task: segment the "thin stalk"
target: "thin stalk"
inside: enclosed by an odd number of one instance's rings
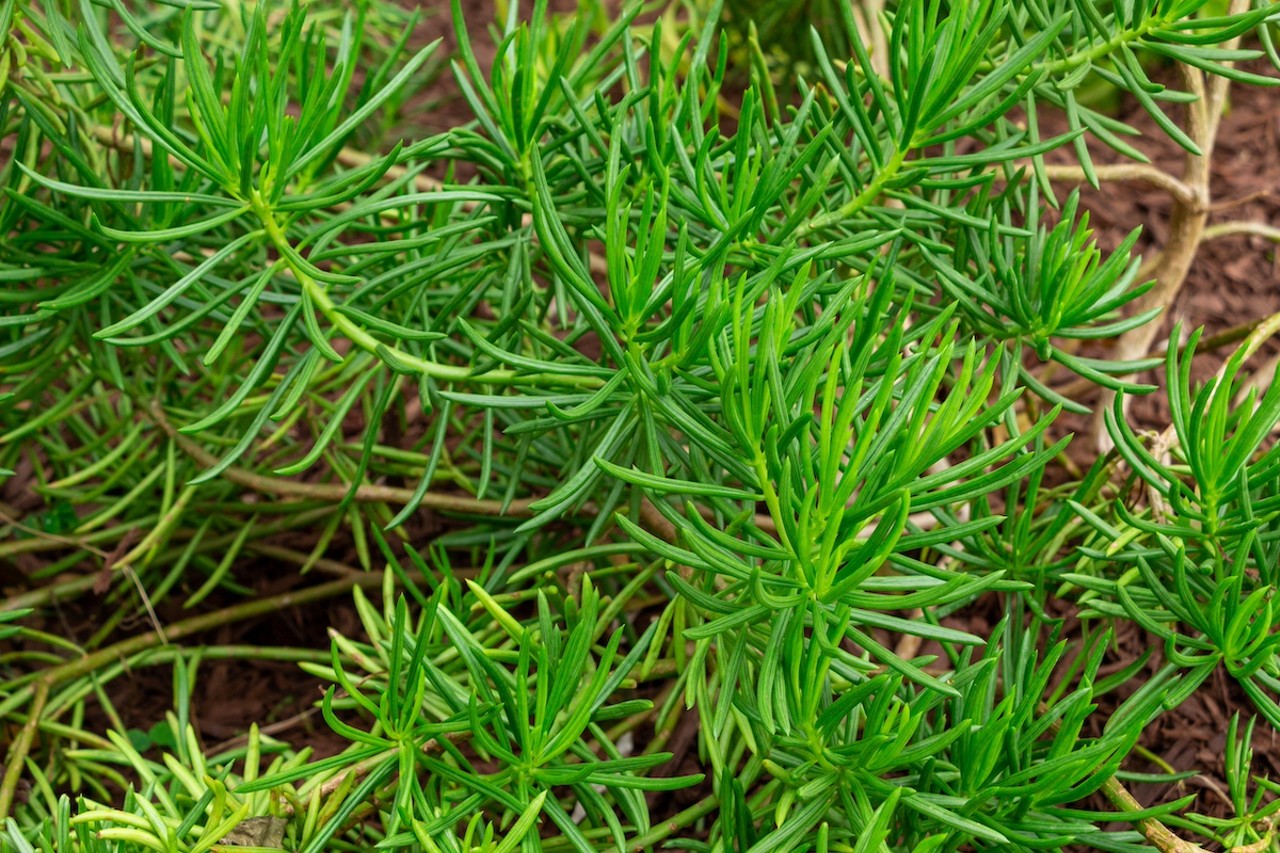
[[[628,842],[625,848],[614,846],[607,849],[604,853],[642,853],[682,829],[718,810],[720,806],[719,797],[713,794],[708,796],[669,819],[654,826],[647,832]]]
[[[1181,839],[1159,821],[1153,818],[1146,818],[1136,821],[1138,828],[1150,843],[1165,853],[1211,853],[1206,849],[1196,844]],[[1106,797],[1122,812],[1134,812],[1143,811],[1143,806],[1127,790],[1114,775],[1105,781],[1102,790]]]
[[[1099,182],[1130,182],[1143,183],[1164,190],[1176,200],[1186,204],[1194,204],[1197,200],[1196,191],[1181,179],[1153,165],[1144,163],[1095,164],[1094,172]],[[1083,168],[1076,165],[1050,165],[1045,167],[1045,173],[1049,180],[1081,184],[1087,179]]]
[[[26,723],[22,727],[7,754],[4,776],[0,783],[0,821],[9,816],[18,783],[26,766],[26,758],[32,745],[52,684],[43,678],[34,689]]]
[[[1203,237],[1205,241],[1223,237],[1244,234],[1244,235],[1259,236],[1274,242],[1280,242],[1280,229],[1262,222],[1252,221],[1232,221],[1208,226],[1204,231]]]
[[[493,369],[477,374],[468,367],[433,362],[413,355],[379,340],[338,310],[326,288],[298,263],[292,245],[272,210],[255,190],[252,197],[253,211],[261,221],[270,242],[285,260],[293,275],[325,318],[345,337],[370,354],[388,353],[397,361],[419,374],[437,379],[454,382],[502,385],[558,385],[592,389],[601,387],[604,383],[599,377],[573,374],[523,374],[507,369]]]
[[[795,236],[796,241],[827,226],[844,220],[858,212],[879,197],[888,183],[898,172],[905,161],[907,150],[911,145],[906,145],[895,151],[883,167],[857,196],[836,210],[818,216],[798,229]]]
[[[261,493],[304,498],[333,503],[342,502],[351,491],[349,485],[303,482],[258,474],[232,466],[223,471],[221,478]],[[532,501],[527,499],[513,501],[506,508],[501,501],[477,499],[465,496],[440,494],[429,491],[422,496],[419,505],[426,508],[460,513],[497,516],[524,517],[532,515],[529,505]],[[219,460],[190,438],[179,433],[168,422],[159,406],[154,405],[149,415],[174,439],[181,450],[205,467],[213,467]],[[360,502],[387,503],[402,505],[409,504],[415,495],[412,489],[374,484],[361,484],[355,489],[354,498]]]
[[[245,602],[170,625],[164,633],[153,631],[129,638],[78,659],[46,671],[33,686],[25,688],[7,699],[4,704],[9,710],[29,700],[28,721],[7,753],[5,774],[0,784],[0,821],[10,814],[18,782],[24,769],[41,713],[53,687],[68,680],[83,676],[115,661],[161,645],[165,639],[174,642],[213,628],[342,594],[356,587],[375,589],[382,584],[383,572],[370,572],[333,581],[305,589]]]

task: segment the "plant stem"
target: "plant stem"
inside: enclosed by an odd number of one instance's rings
[[[1093,171],[1100,182],[1140,182],[1165,190],[1176,200],[1189,204],[1196,203],[1196,194],[1193,188],[1180,179],[1151,164],[1137,163],[1096,164]],[[1082,183],[1087,179],[1083,168],[1075,165],[1050,165],[1045,168],[1046,177],[1052,181]]]
[[[337,503],[345,499],[351,489],[346,484],[303,482],[258,474],[237,467],[229,467],[222,472],[222,478],[257,492]],[[420,506],[443,511],[496,516],[526,517],[532,514],[529,508],[530,500],[515,500],[504,508],[501,501],[479,499],[457,495],[448,495],[427,491],[419,502]],[[150,410],[151,416],[182,450],[203,466],[211,467],[219,461],[193,440],[181,434],[169,424],[159,405],[155,403]],[[356,501],[404,505],[413,501],[414,493],[411,489],[374,484],[361,484],[356,488],[354,496]]]
[[[1148,841],[1165,853],[1211,853],[1205,848],[1177,837],[1157,819],[1145,818],[1136,821],[1138,827]],[[1102,789],[1107,798],[1122,812],[1135,812],[1143,810],[1142,806],[1124,787],[1115,776],[1111,776],[1105,782]]]
[[[1233,235],[1244,234],[1262,237],[1273,242],[1280,242],[1280,229],[1262,222],[1250,221],[1232,221],[1209,226],[1204,231],[1203,237],[1205,241]]]
[[[27,688],[8,698],[5,704],[11,707],[30,697],[32,702],[27,713],[28,721],[11,746],[6,759],[5,775],[0,783],[0,821],[9,815],[18,783],[37,728],[40,716],[52,687],[71,679],[82,676],[121,658],[125,658],[162,644],[165,640],[176,641],[212,628],[339,595],[357,586],[372,589],[381,586],[383,572],[371,572],[332,581],[305,589],[245,602],[220,610],[196,616],[169,626],[163,634],[153,631],[132,637],[78,659],[50,669],[42,675],[33,688]]]
[[[708,796],[666,821],[652,827],[649,831],[627,843],[625,849],[626,853],[641,853],[681,829],[710,814],[719,808],[719,798],[713,794]],[[604,853],[624,853],[622,849],[616,846],[608,848]]]
[[[882,193],[886,185],[897,173],[903,164],[910,145],[904,145],[897,150],[858,195],[836,210],[818,216],[798,229],[795,236],[796,241],[831,224],[839,222],[853,215],[872,202]]]
[[[252,197],[253,210],[262,223],[267,237],[286,263],[290,271],[325,318],[343,335],[363,350],[380,358],[386,353],[397,362],[419,374],[446,381],[504,385],[557,385],[593,389],[601,387],[604,383],[598,376],[571,374],[522,374],[508,369],[494,369],[475,374],[470,367],[439,363],[418,357],[379,340],[338,310],[326,288],[298,262],[296,252],[272,210],[255,190]]]
[[[47,702],[52,683],[46,679],[42,679],[35,688],[26,723],[22,726],[7,755],[4,775],[0,785],[0,820],[4,820],[9,816],[18,783],[25,769],[26,759],[39,724],[44,707]]]

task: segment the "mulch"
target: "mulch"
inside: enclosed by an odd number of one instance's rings
[[[1280,311],[1280,259],[1274,243],[1260,236],[1237,234],[1202,242],[1178,297],[1163,318],[1152,348],[1161,351],[1176,325],[1181,324],[1182,343],[1193,329],[1203,328],[1202,340]],[[1280,100],[1268,89],[1237,85],[1231,90],[1213,158],[1209,226],[1234,221],[1280,223]],[[1170,199],[1163,190],[1141,183],[1110,183],[1099,188],[1081,187],[1081,203],[1089,212],[1101,248],[1110,251],[1137,225],[1143,228],[1134,253],[1146,258],[1168,240]],[[1181,178],[1185,152],[1165,136],[1136,101],[1124,98],[1116,116],[1143,133],[1130,141],[1158,167]],[[1169,423],[1165,394],[1159,392],[1133,400],[1134,426],[1162,429]],[[1212,376],[1234,347],[1226,346],[1217,351],[1200,354],[1192,376],[1198,381]],[[1095,162],[1124,162],[1115,152],[1094,143]],[[1261,348],[1256,364],[1280,351],[1280,344],[1273,340]],[[1044,134],[1066,130],[1065,120],[1049,115]],[[1137,378],[1150,384],[1162,385],[1162,374],[1152,371]],[[1268,73],[1268,64],[1245,66],[1258,73]],[[1069,152],[1059,151],[1059,162],[1075,162]],[[1152,76],[1173,86],[1167,72]],[[1095,353],[1105,357],[1105,346]]]
[[[1152,348],[1160,352],[1177,324],[1181,324],[1181,341],[1195,328],[1204,328],[1202,340],[1280,311],[1280,262],[1276,244],[1255,235],[1230,235],[1203,242],[1172,307],[1163,318]],[[1161,716],[1144,731],[1140,744],[1178,771],[1197,770],[1199,775],[1178,784],[1134,784],[1129,789],[1143,805],[1153,805],[1195,793],[1194,812],[1213,817],[1234,817],[1234,809],[1225,796],[1224,751],[1228,721],[1238,712],[1243,724],[1257,712],[1236,682],[1220,670],[1184,703]],[[1235,85],[1221,126],[1212,167],[1210,225],[1230,221],[1280,223],[1280,101],[1271,90]],[[1108,250],[1119,244],[1136,224],[1144,228],[1135,252],[1148,254],[1167,241],[1170,199],[1164,191],[1144,184],[1128,183],[1081,189],[1081,203],[1088,209],[1101,246]],[[1180,177],[1184,154],[1131,98],[1122,100],[1117,116],[1144,134],[1133,143],[1158,166]],[[1132,400],[1131,423],[1136,428],[1162,432],[1171,422],[1164,388]],[[1260,719],[1252,740],[1254,774],[1280,778],[1280,737]],[[1118,624],[1115,649],[1107,663],[1116,668],[1134,660],[1156,644],[1138,625]],[[1231,345],[1196,356],[1192,381],[1202,381],[1212,376],[1235,348]],[[1095,454],[1087,418],[1064,418],[1063,423],[1079,431],[1071,456],[1087,464]],[[1123,693],[1104,701],[1085,733],[1098,733]],[[1134,755],[1124,769],[1157,774],[1163,769]],[[1266,364],[1280,348],[1273,339],[1250,362],[1254,365]],[[1139,381],[1163,387],[1163,370],[1138,376]],[[1095,147],[1097,162],[1120,162],[1115,153]],[[1146,665],[1146,676],[1154,673],[1163,662],[1158,652]],[[1099,794],[1088,803],[1094,808],[1109,809],[1109,805]],[[1065,122],[1048,122],[1046,132],[1065,130]],[[1267,74],[1266,65],[1250,69]]]

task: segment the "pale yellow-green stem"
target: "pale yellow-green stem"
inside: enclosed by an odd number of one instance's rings
[[[296,252],[272,210],[255,190],[251,199],[254,212],[261,221],[268,239],[284,259],[289,269],[321,314],[344,336],[362,349],[372,354],[388,353],[395,361],[419,374],[446,381],[509,385],[519,383],[560,385],[585,388],[599,388],[603,383],[598,377],[569,374],[521,374],[513,370],[496,369],[474,374],[469,367],[440,363],[421,358],[382,342],[337,309],[325,286],[296,260]]]
[[[1211,202],[1211,162],[1231,80],[1224,76],[1214,76],[1181,62],[1178,67],[1188,90],[1197,99],[1187,104],[1186,133],[1199,149],[1199,154],[1185,153],[1181,182],[1191,193],[1171,193],[1173,204],[1169,222],[1169,238],[1156,259],[1140,272],[1142,279],[1153,278],[1156,284],[1133,303],[1132,310],[1139,313],[1156,308],[1164,310],[1170,306],[1180,291],[1201,244],[1206,237],[1206,228]],[[1160,328],[1158,321],[1130,329],[1119,337],[1113,359],[1119,361],[1133,361],[1145,356]],[[1115,391],[1104,390],[1094,416],[1093,428],[1096,445],[1104,451],[1112,444],[1104,426],[1103,412],[1111,406]],[[1242,14],[1249,6],[1249,0],[1232,0],[1227,15]],[[1241,41],[1239,36],[1221,47],[1233,50]]]

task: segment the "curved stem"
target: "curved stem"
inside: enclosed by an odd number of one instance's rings
[[[909,144],[896,151],[874,177],[858,195],[836,210],[820,215],[798,229],[794,238],[800,239],[822,228],[848,218],[862,209],[872,202],[881,194],[888,183],[898,172],[904,163]]]
[[[344,578],[301,590],[241,603],[227,608],[193,617],[171,625],[164,633],[152,631],[123,640],[113,645],[48,670],[30,687],[20,690],[6,700],[5,705],[13,708],[29,698],[28,720],[9,749],[4,776],[0,784],[0,821],[9,815],[20,778],[51,689],[61,683],[84,675],[112,662],[161,645],[167,641],[176,641],[212,628],[339,595],[357,586],[372,589],[382,585],[383,572],[370,572]]]
[[[297,254],[275,215],[255,190],[252,195],[253,211],[261,221],[268,239],[286,263],[290,271],[319,311],[344,336],[365,351],[381,358],[385,354],[404,367],[424,376],[447,381],[507,385],[521,384],[558,385],[580,388],[598,388],[604,384],[600,377],[574,374],[523,374],[509,369],[496,369],[474,374],[470,367],[439,363],[418,357],[379,340],[340,311],[325,288],[297,259]]]
[[[1262,222],[1250,221],[1231,221],[1210,226],[1205,229],[1202,240],[1209,240],[1229,236],[1243,234],[1262,237],[1275,242],[1280,242],[1280,229]]]
[[[25,769],[26,759],[29,752],[48,698],[51,686],[49,682],[42,680],[36,686],[27,719],[10,748],[6,760],[4,776],[0,784],[0,820],[8,817],[12,806],[18,783]]]
[[[701,800],[673,817],[654,826],[647,832],[628,842],[625,853],[646,850],[683,828],[719,809],[719,798],[713,794]],[[624,850],[616,846],[608,848],[604,853],[624,853]]]
[[[1100,182],[1140,182],[1165,190],[1176,200],[1188,204],[1195,203],[1197,198],[1195,191],[1182,180],[1151,164],[1137,163],[1095,164],[1094,171]],[[1074,182],[1081,183],[1085,182],[1086,176],[1083,168],[1075,165],[1050,165],[1045,168],[1046,175],[1050,181]]]
[[[222,478],[257,492],[341,503],[351,491],[347,484],[303,482],[258,474],[236,467],[229,467],[221,473]],[[445,495],[428,491],[421,498],[418,505],[438,510],[498,516],[524,517],[533,514],[529,508],[530,500],[515,500],[504,508],[502,501],[479,499],[457,495]],[[404,505],[410,503],[415,495],[411,489],[376,484],[361,484],[356,488],[354,496],[356,501]],[[205,467],[212,467],[218,460],[196,442],[180,433],[170,425],[157,404],[150,409],[151,416],[162,429],[171,436],[180,449]]]

